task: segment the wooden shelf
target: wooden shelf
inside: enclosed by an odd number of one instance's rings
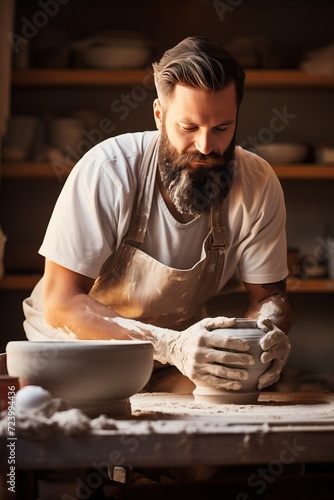
[[[14,69],[12,75],[12,85],[15,86],[71,86],[97,86],[101,87],[105,86],[109,87],[113,86],[136,85],[141,85],[152,88],[153,82],[152,72],[140,69],[136,70],[121,70],[117,71],[113,70],[91,69]]]
[[[148,89],[152,87],[153,79],[151,68],[145,69],[125,70],[79,69],[14,69],[12,76],[12,85],[17,86],[97,86],[101,87],[106,86],[142,85]],[[251,87],[260,88],[269,87],[273,88],[277,87],[282,88],[293,87],[295,88],[334,87],[334,77],[314,75],[310,75],[299,70],[283,70],[246,70],[246,87]]]
[[[289,293],[334,293],[334,279],[303,279],[296,277],[288,278],[287,282],[287,286]]]
[[[39,274],[5,274],[0,280],[0,290],[18,290],[16,291],[25,290],[32,290],[42,276]]]
[[[38,179],[64,179],[68,174],[73,166],[68,164],[60,165],[59,163],[55,168],[51,163],[43,162],[4,162],[1,166],[1,174],[2,178],[17,179],[23,179],[27,178]],[[324,164],[273,164],[273,168],[280,179],[334,179],[334,164],[322,165]]]
[[[325,278],[319,279],[304,279],[296,277],[288,278],[287,283],[287,288],[289,293],[314,293],[318,294],[325,293],[334,293],[334,279],[329,279]],[[245,290],[242,284],[236,291],[238,293],[244,293]]]
[[[284,69],[280,70],[250,70],[246,71],[246,86],[260,88],[268,87],[291,88],[314,88],[319,87],[324,88],[329,88],[334,86],[334,77],[331,77],[319,75],[311,75],[299,70],[287,70]]]
[[[296,277],[296,278],[288,278],[288,289],[289,293],[334,293],[334,279],[301,279]],[[31,290],[41,278],[41,274],[9,274],[0,279],[0,290]],[[236,290],[237,293],[243,293],[245,290],[243,285]]]
[[[24,179],[28,178],[37,179],[56,179],[60,180],[67,176],[75,164],[68,164],[60,165],[59,163],[55,166],[50,162],[14,162],[4,162],[1,166],[1,178],[18,179]]]
[[[277,175],[281,179],[334,179],[334,164],[272,164],[273,168]]]

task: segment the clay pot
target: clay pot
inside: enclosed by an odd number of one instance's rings
[[[21,386],[30,385],[37,385],[49,391],[56,398],[61,398],[67,401],[70,407],[79,408],[89,416],[94,417],[104,413],[112,416],[131,413],[129,398],[143,388],[150,378],[153,366],[153,345],[149,342],[139,341],[13,341],[8,343],[6,347],[7,357],[7,367],[9,375],[19,377]]]
[[[216,388],[204,383],[197,384],[193,394],[196,402],[231,404],[229,403],[240,404],[253,404],[257,402],[260,392],[257,388],[257,384],[259,377],[270,367],[270,362],[265,364],[260,361],[260,357],[263,351],[260,345],[260,339],[266,334],[258,328],[255,320],[244,318],[238,318],[235,324],[229,328],[218,329],[222,336],[227,336],[240,337],[244,339],[249,343],[250,347],[247,353],[254,356],[254,364],[246,367],[233,365],[224,365],[234,368],[240,368],[247,369],[249,376],[247,380],[241,382],[242,386],[240,390],[229,390],[222,388]]]

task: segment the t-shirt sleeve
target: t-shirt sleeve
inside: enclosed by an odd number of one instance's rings
[[[103,163],[87,155],[79,161],[70,174],[59,196],[50,219],[43,242],[39,251],[40,254],[64,267],[91,278],[96,279],[104,262],[114,251],[117,245],[118,227],[116,220],[118,219],[121,200],[121,186],[116,174],[111,169],[104,168]]]
[[[259,200],[256,218],[253,220],[239,264],[239,273],[242,281],[255,284],[260,283],[272,283],[285,279],[288,273],[287,264],[287,247],[285,226],[286,222],[286,211],[283,192],[279,181],[273,172],[269,177],[261,198]]]

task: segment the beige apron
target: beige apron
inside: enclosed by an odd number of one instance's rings
[[[190,269],[181,270],[165,266],[139,249],[144,240],[149,217],[154,189],[157,165],[158,136],[151,141],[143,158],[136,199],[132,212],[128,233],[118,249],[106,262],[90,293],[98,301],[110,307],[121,316],[134,319],[157,326],[182,330],[200,318],[200,313],[206,301],[217,292],[224,266],[226,243],[223,208],[222,204],[213,211],[210,218],[210,231],[204,243],[204,257]]]

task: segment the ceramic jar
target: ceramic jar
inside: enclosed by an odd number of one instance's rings
[[[261,362],[260,357],[263,351],[260,345],[260,339],[266,334],[258,328],[256,320],[244,318],[237,318],[236,323],[228,328],[218,329],[222,336],[230,336],[243,338],[247,341],[250,347],[247,353],[254,356],[254,364],[246,366],[224,365],[233,368],[238,368],[247,369],[249,376],[247,380],[241,382],[242,386],[240,390],[229,390],[222,388],[216,388],[205,383],[197,384],[193,393],[196,402],[215,403],[230,404],[228,403],[243,404],[253,404],[257,402],[260,392],[257,388],[257,383],[260,376],[263,373],[269,368],[271,362],[264,364]]]
[[[70,153],[74,151],[79,154],[81,150],[80,145],[82,138],[83,125],[81,120],[73,117],[58,117],[53,119],[50,125],[50,140],[52,146],[60,149],[64,153]]]

